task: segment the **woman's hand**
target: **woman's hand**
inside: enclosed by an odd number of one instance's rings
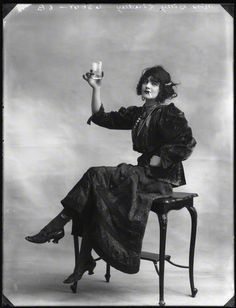
[[[102,79],[104,75],[104,72],[102,72],[101,78],[97,79],[94,77],[97,75],[95,75],[93,70],[90,70],[90,72],[87,72],[84,76],[83,74],[83,79],[87,81],[90,86],[94,89],[96,88],[100,88],[101,87]]]
[[[159,156],[155,155],[153,155],[150,160],[150,166],[157,167],[161,165],[161,158]]]

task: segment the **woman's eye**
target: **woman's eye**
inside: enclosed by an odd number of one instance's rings
[[[154,81],[150,80],[150,82],[153,86],[157,86],[160,84],[156,81]],[[144,80],[143,84],[145,85],[149,83],[149,80]]]

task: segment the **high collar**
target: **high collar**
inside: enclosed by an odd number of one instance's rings
[[[150,111],[157,107],[161,106],[161,103],[159,102],[154,102],[156,101],[150,103],[150,102],[147,103],[146,101],[143,106],[143,111],[149,112]]]

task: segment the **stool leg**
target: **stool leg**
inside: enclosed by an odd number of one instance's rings
[[[165,306],[164,297],[164,276],[165,256],[165,251],[166,241],[167,221],[167,214],[158,214],[158,216],[160,227],[160,239],[159,256],[160,260],[159,271],[159,305],[161,306]]]
[[[111,275],[110,274],[110,266],[107,262],[106,264],[106,272],[105,276],[106,282],[109,282],[110,280]]]
[[[74,241],[74,245],[75,259],[75,267],[74,271],[76,270],[79,264],[78,260],[79,254],[79,237],[76,235],[73,236]],[[77,289],[77,282],[74,282],[70,287],[73,293],[76,293]]]
[[[195,242],[196,238],[197,222],[197,213],[196,209],[192,206],[187,208],[191,216],[191,238],[190,242],[189,261],[189,274],[192,297],[195,297],[198,291],[194,286],[194,260]]]

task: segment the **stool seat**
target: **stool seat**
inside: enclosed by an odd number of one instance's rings
[[[198,196],[198,194],[197,193],[193,193],[177,192],[173,192],[170,197],[160,198],[155,199],[155,202],[159,204],[160,203],[171,203],[175,202],[180,201],[191,199]]]
[[[178,210],[184,207],[188,207],[193,206],[193,198],[198,196],[198,194],[196,193],[175,192],[174,192],[170,195],[172,196],[164,197],[159,197],[153,200],[153,205],[152,203],[151,211],[152,211],[158,214],[159,213],[167,213],[171,210]]]

